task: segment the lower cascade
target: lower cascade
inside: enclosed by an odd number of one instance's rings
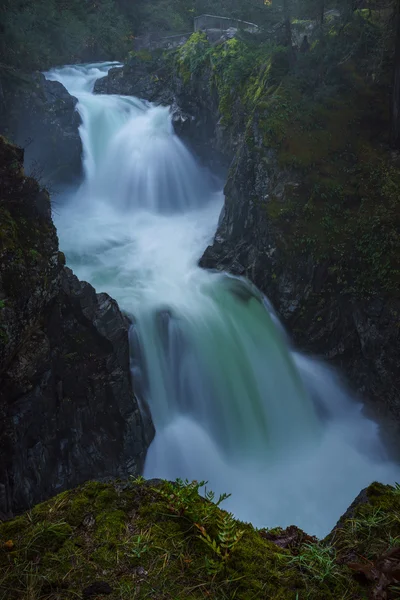
[[[144,476],[151,478],[207,480],[212,489],[233,494],[224,506],[239,518],[260,527],[285,526],[293,524],[321,537],[329,531],[360,489],[375,480],[393,484],[399,474],[399,468],[388,459],[379,438],[377,425],[363,416],[360,408],[327,367],[294,351],[266,299],[248,281],[202,270],[196,264],[213,235],[223,203],[222,187],[207,171],[201,168],[173,131],[169,109],[154,106],[132,97],[93,95],[94,81],[106,75],[115,62],[93,65],[67,66],[45,74],[50,79],[60,81],[79,101],[85,180],[78,190],[65,190],[57,199],[55,218],[61,245],[74,272],[101,291],[107,291],[134,320],[131,332],[132,368],[139,394],[151,411],[157,434],[148,452]]]

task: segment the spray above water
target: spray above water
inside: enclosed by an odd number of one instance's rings
[[[392,483],[398,476],[398,467],[386,459],[375,424],[361,415],[361,407],[351,400],[327,367],[293,352],[262,295],[244,280],[200,270],[196,263],[214,233],[223,200],[221,192],[213,188],[211,177],[199,167],[187,149],[173,133],[169,111],[134,98],[93,95],[94,80],[106,74],[112,63],[61,68],[46,75],[63,83],[79,100],[86,178],[80,189],[65,199],[56,216],[61,245],[77,275],[117,298],[121,307],[134,316],[135,324],[131,332],[132,366],[136,388],[151,410],[157,433],[148,453],[145,469],[146,477],[205,479],[215,491],[233,493],[226,506],[240,518],[261,526],[285,526],[293,523],[316,535],[326,535],[361,488],[376,480]]]
[[[100,164],[100,176],[93,179],[91,193],[97,196],[102,195],[106,198],[114,197],[116,205],[125,210],[134,209],[143,209],[161,213],[180,212],[196,208],[207,201],[209,195],[206,174],[201,172],[190,154],[179,139],[174,135],[168,108],[158,107],[150,107],[142,114],[128,120],[113,137]]]

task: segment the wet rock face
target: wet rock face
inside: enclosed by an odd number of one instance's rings
[[[143,419],[131,383],[128,332],[131,324],[121,313],[115,301],[105,294],[97,294],[90,284],[80,282],[64,264],[63,254],[59,253],[57,236],[51,219],[49,198],[32,179],[26,178],[21,167],[23,153],[0,138],[1,171],[0,279],[0,518],[8,517],[83,481],[140,473],[146,450],[154,434],[149,414]]]
[[[25,149],[25,167],[27,173],[48,183],[71,183],[80,179],[82,172],[81,161],[82,147],[79,132],[81,121],[79,114],[76,110],[77,99],[71,96],[61,83],[46,80],[43,74],[36,73],[28,76],[17,75],[13,78],[9,77],[2,82],[3,96],[0,105],[0,131],[9,139]]]
[[[46,191],[40,189],[36,181],[25,176],[22,168],[23,160],[23,151],[9,144],[0,136],[0,308],[0,371],[8,365],[17,352],[23,338],[29,336],[29,332],[33,329],[44,306],[52,302],[58,293],[60,282],[60,275],[63,267],[62,258],[58,251],[58,241],[55,228],[52,222],[49,196]]]
[[[132,59],[122,68],[116,68],[110,69],[107,76],[96,81],[94,89],[94,93],[105,94],[114,94],[134,96],[148,100],[150,102],[156,101],[161,104],[164,97],[165,104],[170,104],[172,99],[172,91],[164,86],[164,79],[166,69],[162,61],[152,60],[149,66],[143,61]],[[157,71],[157,76],[153,73]]]
[[[91,285],[79,281],[68,268],[61,273],[61,289],[52,305],[46,308],[44,318],[20,349],[9,367],[3,375],[0,403],[7,403],[7,430],[8,452],[11,456],[6,465],[5,483],[7,503],[1,509],[6,513],[20,511],[62,490],[93,478],[104,478],[131,473],[138,474],[143,466],[146,447],[144,425],[132,390],[129,372],[128,322],[121,314],[115,301],[105,294],[97,295]]]
[[[383,294],[365,300],[345,292],[332,274],[333,263],[319,259],[311,253],[295,253],[284,219],[273,219],[268,208],[272,198],[278,206],[286,207],[300,183],[297,172],[279,167],[272,150],[265,161],[266,151],[249,148],[244,140],[233,163],[225,190],[226,196],[224,211],[213,244],[207,248],[200,262],[202,267],[228,271],[248,277],[268,296],[300,349],[322,357],[336,366],[346,375],[351,387],[365,400],[372,415],[387,422],[388,428],[393,430],[394,441],[400,430],[400,373],[397,364],[400,348],[399,327],[400,301]]]

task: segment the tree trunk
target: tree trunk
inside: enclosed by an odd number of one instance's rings
[[[323,26],[324,22],[325,4],[325,0],[320,0],[320,2],[319,9],[320,7],[319,14],[319,22],[321,27]]]
[[[395,0],[396,4],[395,29],[395,46],[394,69],[393,85],[392,108],[392,116],[391,131],[392,145],[396,148],[400,149],[400,0]]]
[[[291,16],[290,11],[290,0],[283,0],[284,23],[285,39],[285,46],[289,47],[290,53],[290,59],[292,63],[295,58],[292,40]]]
[[[285,36],[286,44],[291,46],[292,44],[292,40],[291,23],[290,19],[289,0],[284,0],[283,3],[284,18],[285,28]]]

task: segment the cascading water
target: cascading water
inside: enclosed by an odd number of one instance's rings
[[[132,367],[142,395],[150,407],[157,433],[146,458],[145,475],[149,477],[205,479],[214,490],[233,493],[226,506],[242,519],[260,526],[284,526],[294,523],[311,533],[324,536],[360,489],[374,480],[394,482],[400,469],[385,458],[376,425],[361,415],[361,407],[350,399],[327,367],[293,352],[261,294],[246,281],[201,270],[196,262],[212,237],[223,202],[222,193],[214,188],[213,179],[201,168],[173,132],[168,108],[155,107],[137,99],[118,96],[95,96],[92,91],[97,78],[105,76],[112,63],[61,68],[46,75],[61,82],[79,101],[86,178],[81,187],[58,205],[55,217],[62,248],[75,272],[101,290],[109,292],[136,321],[132,333]]]

